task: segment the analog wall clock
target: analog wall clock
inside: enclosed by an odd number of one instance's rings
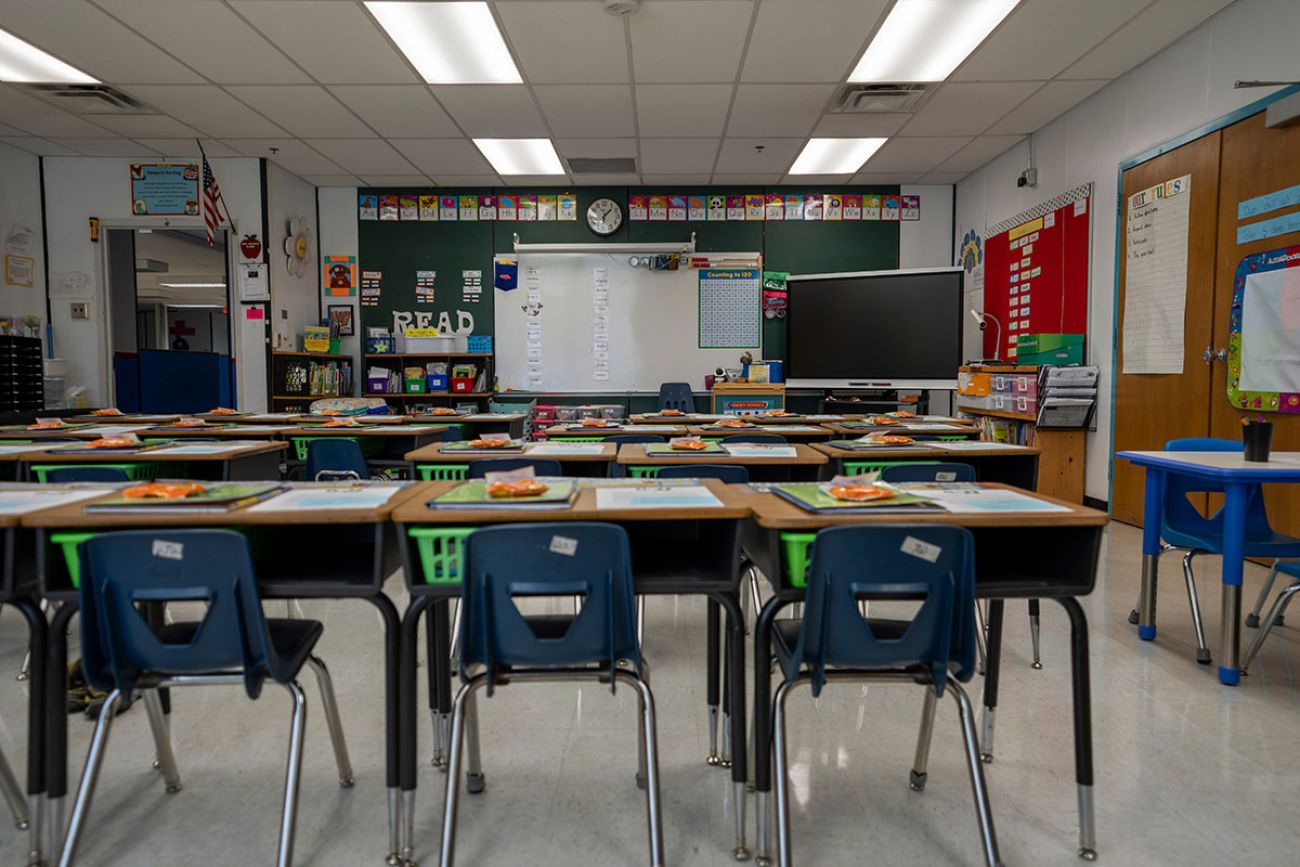
[[[608,237],[613,235],[621,228],[623,221],[623,210],[617,202],[609,198],[600,198],[591,203],[586,212],[587,223],[591,231],[600,237]]]

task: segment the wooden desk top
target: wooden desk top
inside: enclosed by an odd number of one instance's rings
[[[99,416],[88,414],[66,417],[64,421],[80,423],[107,424],[158,424],[176,420],[182,415],[178,413],[124,413],[120,415],[108,416]]]
[[[591,443],[583,445],[600,446],[602,450],[597,454],[563,453],[537,453],[531,449],[545,443],[526,443],[523,451],[514,450],[501,452],[483,451],[444,450],[450,443],[437,442],[427,445],[404,454],[406,460],[414,462],[467,463],[480,459],[522,457],[550,458],[562,462],[610,462],[616,457],[617,443]]]
[[[923,441],[911,446],[886,447],[860,450],[843,449],[828,442],[813,443],[809,446],[835,459],[858,461],[920,457],[961,462],[963,456],[976,457],[1021,457],[1040,454],[1040,448],[1001,444],[974,444],[965,448],[963,443],[947,443],[939,441]]]
[[[522,509],[518,508],[486,509],[432,509],[427,506],[427,501],[457,486],[458,482],[433,482],[418,484],[418,492],[392,511],[392,521],[410,524],[472,524],[565,521],[639,521],[737,519],[748,517],[750,513],[745,494],[738,489],[714,479],[702,479],[699,483],[708,488],[720,501],[722,505],[699,508],[668,507],[664,508],[597,509],[597,486],[580,486],[578,495],[572,506],[566,509]]]
[[[997,483],[984,483],[983,487],[1009,489],[1021,494],[1069,508],[1069,512],[1026,512],[958,513],[939,511],[917,514],[894,512],[839,514],[820,514],[807,511],[773,493],[747,493],[745,497],[752,510],[754,519],[760,527],[777,530],[814,530],[833,526],[871,524],[942,524],[969,527],[1057,527],[1105,525],[1110,520],[1106,513],[1044,495]]]
[[[211,424],[203,427],[185,428],[162,426],[146,428],[134,432],[142,439],[146,437],[189,438],[197,437],[245,439],[253,439],[270,438],[286,434],[293,427],[288,425]]]
[[[150,527],[220,527],[266,525],[321,525],[378,523],[388,520],[393,510],[418,493],[413,485],[397,491],[383,506],[371,509],[271,511],[252,511],[249,507],[222,513],[164,513],[160,511],[127,513],[86,513],[85,506],[111,497],[110,495],[67,506],[30,513],[22,516],[22,526],[67,529]]]
[[[629,424],[605,428],[569,429],[565,423],[536,431],[539,436],[563,437],[568,436],[606,436],[624,434],[647,434],[668,437],[686,435],[687,429],[684,425],[660,424]]]
[[[950,421],[944,422],[922,422],[910,423],[904,421],[896,425],[873,425],[865,427],[855,426],[866,422],[850,424],[840,423],[829,423],[824,426],[836,434],[851,437],[856,437],[872,432],[906,435],[924,435],[977,437],[980,433],[974,426]],[[944,425],[944,427],[930,427],[926,425]]]
[[[705,413],[689,413],[679,416],[665,416],[647,413],[630,415],[630,421],[635,424],[701,424],[737,416]],[[786,417],[768,417],[760,415],[747,415],[742,417],[761,425],[794,424],[822,424],[830,422],[841,422],[854,417],[837,414],[802,414]]]
[[[103,451],[71,454],[53,449],[43,448],[15,454],[0,454],[0,461],[21,461],[29,463],[46,462],[60,464],[85,463],[110,463],[201,462],[224,461],[279,451],[288,447],[286,442],[261,441],[263,442],[231,443],[229,447],[219,452],[192,454],[177,451],[166,446],[159,446],[137,452]]]
[[[705,437],[725,437],[737,435],[768,434],[780,435],[788,439],[807,438],[825,438],[834,434],[827,428],[816,425],[805,424],[801,425],[761,426],[754,428],[728,429],[724,428],[720,429],[693,425],[687,427],[687,435]]]
[[[528,416],[523,413],[474,413],[460,416],[414,415],[410,417],[416,423],[470,424],[507,423],[524,420]]]
[[[292,437],[313,436],[388,437],[405,437],[428,436],[440,434],[448,429],[446,425],[409,424],[405,425],[384,425],[362,424],[364,425],[337,427],[313,426],[302,426],[292,427],[282,432],[286,436]]]
[[[826,455],[805,444],[792,443],[788,445],[796,450],[795,457],[766,456],[762,457],[738,456],[723,454],[648,455],[643,444],[622,444],[619,448],[617,462],[623,465],[696,465],[719,464],[767,466],[820,465],[830,462]]]

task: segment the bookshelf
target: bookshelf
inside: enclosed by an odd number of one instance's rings
[[[361,384],[365,396],[382,398],[408,410],[423,402],[433,406],[446,406],[458,402],[473,401],[482,411],[487,409],[486,403],[497,393],[490,388],[495,381],[495,358],[492,352],[404,352],[400,353],[368,353],[364,355],[365,377]],[[453,391],[449,388],[429,390],[426,376],[423,391],[372,390],[374,385],[372,371],[377,368],[400,372],[406,368],[417,367],[422,368],[431,363],[445,363],[449,371],[456,364],[472,364],[475,368],[475,386],[473,391]],[[489,388],[479,389],[480,384],[487,384]],[[405,376],[401,384],[405,389]]]
[[[271,392],[272,410],[278,412],[307,411],[312,401],[324,398],[353,396],[355,389],[355,379],[353,375],[353,359],[347,355],[302,352],[274,351],[272,355],[272,377]]]

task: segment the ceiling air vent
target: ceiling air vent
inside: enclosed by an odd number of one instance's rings
[[[923,104],[930,94],[930,87],[924,84],[849,84],[841,92],[831,113],[891,113],[914,112]]]
[[[31,84],[24,87],[49,101],[58,103],[64,108],[75,113],[86,114],[101,113],[135,113],[147,110],[144,104],[123,92],[110,86],[101,84]]]
[[[637,171],[635,158],[630,157],[619,157],[615,158],[569,158],[567,162],[572,173],[576,175],[585,174],[633,174]]]

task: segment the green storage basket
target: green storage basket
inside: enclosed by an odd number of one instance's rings
[[[460,584],[464,568],[465,541],[475,528],[471,527],[412,527],[408,531],[410,537],[415,540],[423,569],[425,584]]]
[[[845,460],[843,464],[845,475],[859,475],[869,472],[877,473],[888,467],[903,465],[924,465],[942,463],[938,461],[881,461],[877,462],[861,461],[851,461]]]
[[[468,464],[418,464],[416,468],[422,481],[460,481],[466,479]]]
[[[297,460],[306,463],[308,454],[308,444],[312,441],[322,439],[332,439],[336,437],[303,436],[291,438]],[[364,457],[368,458],[378,454],[382,449],[382,444],[377,437],[364,437],[360,438],[346,437],[359,443]]]
[[[817,534],[813,533],[779,532],[779,539],[784,549],[786,578],[791,587],[807,588],[807,571],[811,558],[811,550]]]
[[[79,544],[99,534],[92,532],[57,532],[50,535],[51,543],[61,548],[68,573],[73,587],[79,589],[80,585],[79,580]]]
[[[653,478],[658,476],[663,467],[651,465],[652,466],[627,466],[626,470],[630,478]]]
[[[157,462],[145,463],[102,464],[98,463],[58,464],[32,465],[30,469],[39,483],[45,483],[48,472],[56,469],[85,467],[89,466],[118,469],[122,470],[130,481],[149,481],[160,478],[167,474],[177,477],[184,477],[185,464],[174,463],[168,464]]]

